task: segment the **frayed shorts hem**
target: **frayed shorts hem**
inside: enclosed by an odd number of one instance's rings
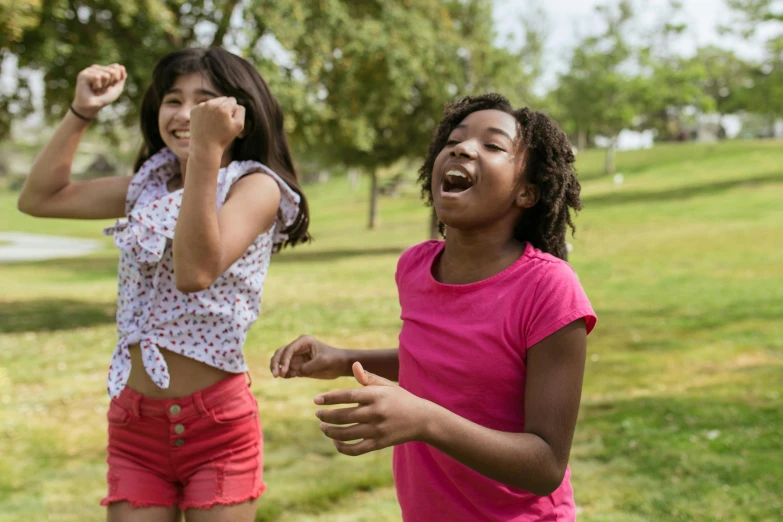
[[[100,505],[106,507],[116,503],[127,502],[133,509],[159,507],[166,508],[173,507],[177,507],[183,512],[190,509],[205,510],[209,510],[217,506],[227,506],[240,504],[258,499],[266,490],[266,486],[262,486],[261,488],[252,494],[236,498],[217,498],[207,502],[184,502],[180,503],[174,502],[164,503],[145,501],[138,501],[127,497],[117,496],[108,497],[101,500]]]

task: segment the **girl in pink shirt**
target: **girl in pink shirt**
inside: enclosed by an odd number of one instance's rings
[[[435,207],[446,241],[429,241],[410,248],[400,258],[396,274],[403,323],[397,350],[340,350],[306,335],[277,351],[270,362],[273,376],[328,378],[353,375],[363,388],[331,392],[315,397],[316,405],[357,405],[317,412],[321,428],[342,454],[359,455],[394,445],[394,477],[405,522],[456,521],[531,522],[576,520],[568,460],[579,406],[588,333],[593,329],[597,318],[574,272],[566,262],[566,229],[573,226],[569,210],[580,210],[580,186],[573,169],[574,156],[566,136],[548,116],[526,109],[514,110],[501,95],[466,97],[450,105],[435,134],[420,176],[424,195]]]
[[[107,230],[120,250],[117,323],[118,339],[111,361],[107,383],[111,401],[108,413],[108,494],[103,500],[110,521],[168,522],[178,520],[183,511],[187,521],[254,521],[257,499],[265,489],[262,475],[263,445],[257,404],[246,381],[247,365],[242,350],[248,329],[256,319],[271,253],[284,245],[308,241],[308,212],[285,138],[282,110],[258,72],[245,60],[219,48],[181,50],[162,57],[156,65],[140,110],[143,144],[132,176],[111,177],[78,183],[70,180],[72,161],[81,138],[100,110],[120,96],[127,75],[123,65],[91,66],[78,75],[74,100],[55,134],[37,158],[17,203],[22,211],[35,216],[90,219],[122,218]]]

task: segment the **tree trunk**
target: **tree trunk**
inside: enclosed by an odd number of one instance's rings
[[[439,232],[438,227],[439,221],[433,205],[431,211],[429,229],[429,239],[439,239]]]
[[[587,132],[583,129],[579,129],[577,136],[577,146],[579,153],[587,148]]]
[[[371,186],[370,203],[368,229],[374,229],[376,226],[378,221],[379,199],[378,177],[377,170],[373,169],[370,173],[371,179]]]
[[[229,29],[232,15],[235,8],[239,1],[240,0],[230,0],[224,5],[221,18],[212,42],[210,45],[219,47],[223,46],[225,37]]]
[[[615,159],[617,143],[617,136],[613,136],[611,139],[606,151],[605,162],[605,170],[604,168],[606,174],[615,174]]]

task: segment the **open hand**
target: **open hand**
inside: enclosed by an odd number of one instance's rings
[[[328,438],[332,438],[338,451],[346,455],[355,456],[403,443],[422,439],[425,431],[429,416],[427,412],[431,403],[412,394],[390,381],[365,371],[359,362],[355,362],[352,368],[355,378],[364,387],[360,388],[328,392],[315,398],[315,403],[319,405],[358,404],[357,406],[328,410],[318,410],[315,415],[322,421],[320,428]],[[360,441],[349,445],[345,441]]]
[[[345,351],[325,344],[312,336],[304,335],[284,347],[277,349],[270,362],[270,370],[274,377],[306,377],[322,379],[333,379],[345,375],[348,367],[347,359],[344,357]]]
[[[93,65],[81,71],[77,77],[75,94],[73,106],[76,111],[87,117],[94,118],[100,109],[116,100],[122,93],[127,75],[125,68],[121,65],[115,63],[107,66]]]
[[[190,125],[191,136],[190,145],[191,151],[203,148],[209,149],[213,148],[218,149],[221,154],[243,130],[245,118],[245,108],[237,103],[236,99],[232,97],[217,97],[197,105],[191,112],[190,116],[191,120]]]

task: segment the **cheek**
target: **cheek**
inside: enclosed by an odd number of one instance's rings
[[[158,115],[158,126],[161,136],[164,136],[166,131],[167,123],[170,119],[164,109],[160,109]]]
[[[436,174],[440,172],[445,161],[448,157],[448,153],[444,147],[436,157],[435,161],[433,165],[432,174],[432,182],[431,180],[432,185],[436,184],[437,182],[436,178]]]

